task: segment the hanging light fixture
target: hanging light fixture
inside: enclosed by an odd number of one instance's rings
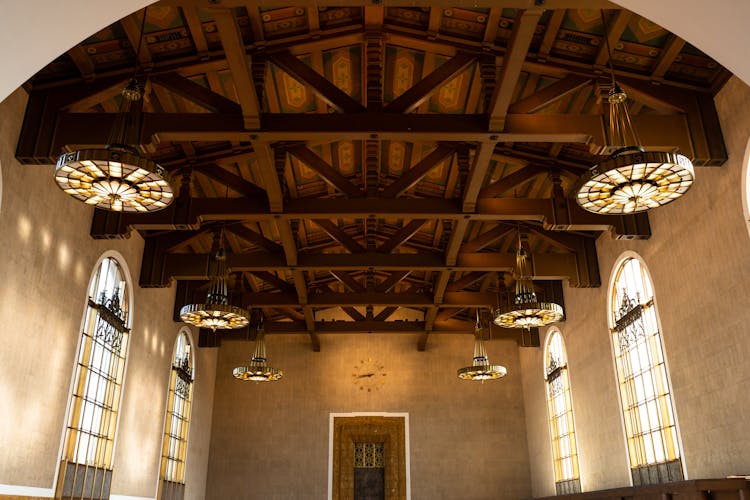
[[[246,327],[249,323],[249,314],[245,309],[229,304],[226,280],[227,276],[226,255],[223,244],[223,229],[215,232],[210,259],[210,284],[205,303],[184,305],[180,311],[180,317],[183,322],[202,328],[208,328],[215,332],[218,329],[236,329]]]
[[[173,192],[167,171],[156,163],[139,155],[135,146],[140,138],[143,90],[137,79],[139,58],[143,37],[146,13],[144,9],[136,58],[136,65],[133,77],[121,93],[121,104],[105,149],[84,149],[62,154],[58,159],[55,172],[55,181],[62,190],[77,199],[97,208],[119,212],[154,212],[165,208],[173,201]]]
[[[249,365],[236,367],[233,371],[233,376],[238,379],[245,381],[266,382],[280,380],[283,376],[283,371],[279,369],[267,366],[265,342],[265,332],[263,324],[262,316],[258,325],[254,351]]]
[[[544,326],[562,319],[563,315],[563,308],[554,302],[539,302],[534,287],[529,267],[528,256],[523,246],[519,229],[518,234],[518,247],[516,255],[516,267],[515,271],[517,276],[514,300],[510,303],[498,306],[495,312],[494,323],[501,327],[512,328],[523,328],[527,329]]]
[[[480,319],[480,314],[477,308],[477,313],[474,336],[475,337],[473,363],[471,366],[464,367],[457,370],[457,377],[464,380],[482,381],[499,379],[507,375],[507,370],[503,365],[491,365],[488,359],[487,352],[484,343],[483,334],[484,330],[488,330],[489,325],[483,325]]]
[[[644,150],[633,127],[627,108],[627,95],[616,81],[612,61],[612,52],[609,44],[607,24],[602,10],[601,15],[605,31],[605,41],[609,55],[609,63],[611,78],[611,88],[608,93],[609,111],[609,148],[612,152],[608,159],[593,167],[578,181],[576,192],[576,200],[581,207],[590,212],[616,215],[640,212],[666,204],[682,196],[691,186],[695,178],[693,165],[689,158],[681,154]]]

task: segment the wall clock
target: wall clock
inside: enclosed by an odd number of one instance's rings
[[[386,372],[384,367],[380,362],[368,357],[355,366],[352,374],[354,383],[362,391],[372,392],[374,390],[379,390],[385,383]]]

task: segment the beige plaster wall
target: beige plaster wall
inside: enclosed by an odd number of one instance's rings
[[[633,250],[642,256],[651,274],[660,318],[688,479],[750,473],[750,436],[747,431],[750,402],[746,392],[750,378],[748,327],[750,323],[750,238],[742,215],[743,159],[750,132],[750,88],[734,77],[715,98],[730,159],[722,168],[697,168],[697,183],[685,197],[650,214],[653,237],[648,241],[617,241],[603,234],[597,244],[603,283],[608,284],[613,267],[624,251]],[[582,488],[592,490],[630,484],[607,322],[607,285],[599,289],[565,289],[568,320],[561,327],[566,342],[581,460]],[[524,350],[521,354],[534,497],[554,492],[549,443],[541,376],[542,350]]]
[[[15,161],[14,152],[26,101],[25,93],[19,90],[0,104],[0,167],[2,171],[3,200],[0,209],[0,278],[0,344],[0,406],[3,410],[0,430],[0,493],[19,486],[39,488],[39,494],[52,489],[58,464],[73,369],[89,278],[100,256],[109,249],[118,252],[129,270],[134,291],[132,333],[115,454],[112,494],[154,498],[156,490],[172,350],[179,326],[171,321],[175,289],[139,289],[137,285],[143,241],[138,235],[122,241],[92,240],[88,234],[93,209],[71,199],[54,185],[52,166],[22,166]],[[196,385],[196,407],[192,430],[197,446],[190,449],[188,490],[191,498],[202,498],[207,454],[207,432],[210,426],[215,354],[199,350],[197,363],[201,374]]]
[[[457,380],[456,370],[471,363],[474,342],[470,335],[435,335],[430,338],[426,352],[417,352],[414,334],[323,335],[319,354],[312,351],[306,335],[267,335],[267,351],[270,365],[285,370],[284,380],[270,384],[240,382],[231,377],[233,367],[248,363],[253,344],[246,342],[225,342],[219,350],[212,436],[206,499],[326,499],[328,475],[329,413],[361,412],[405,412],[409,414],[412,499],[478,500],[483,499],[517,499],[530,496],[529,475],[517,344],[511,340],[494,340],[488,343],[490,361],[506,365],[510,374],[504,379],[483,384]],[[375,392],[359,390],[352,376],[357,364],[372,357],[386,367],[385,384]]]

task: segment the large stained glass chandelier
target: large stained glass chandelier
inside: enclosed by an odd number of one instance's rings
[[[641,212],[667,204],[682,196],[691,186],[695,178],[693,165],[689,158],[682,154],[643,150],[627,110],[627,95],[615,80],[611,50],[607,35],[608,31],[603,12],[602,19],[605,29],[605,40],[609,54],[609,63],[611,78],[611,87],[608,93],[609,113],[609,148],[612,152],[608,159],[591,168],[577,183],[576,200],[581,207],[590,212],[617,215]]]
[[[507,370],[504,366],[490,364],[484,342],[484,331],[489,331],[489,325],[482,322],[480,316],[479,310],[477,310],[477,315],[474,334],[475,339],[474,346],[473,364],[456,370],[458,378],[465,380],[481,381],[498,379],[506,376]]]
[[[55,181],[62,190],[77,199],[97,208],[119,212],[154,212],[165,208],[173,201],[173,192],[167,171],[156,163],[139,155],[135,145],[139,142],[142,122],[143,90],[137,79],[138,67],[137,63],[142,43],[146,14],[145,9],[139,37],[134,76],[122,91],[120,107],[106,145],[104,149],[84,149],[62,154],[58,159],[55,171]]]
[[[218,329],[236,329],[246,327],[249,323],[249,315],[246,309],[229,304],[226,280],[227,278],[226,255],[223,243],[223,230],[215,231],[209,266],[210,286],[204,303],[187,304],[180,309],[180,319],[189,324],[202,328],[208,328],[215,332]]]
[[[539,301],[534,288],[528,260],[528,255],[522,243],[520,229],[518,235],[518,246],[516,254],[516,274],[515,293],[512,302],[498,306],[495,312],[494,323],[501,327],[512,328],[523,328],[527,329],[544,326],[561,320],[563,316],[563,308],[557,303]]]
[[[265,342],[265,332],[262,316],[258,326],[255,344],[254,351],[249,365],[236,367],[233,371],[233,376],[238,379],[245,381],[265,382],[276,381],[280,380],[283,376],[283,371],[279,369],[268,366],[267,362]]]

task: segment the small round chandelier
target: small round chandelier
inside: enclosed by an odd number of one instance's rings
[[[245,309],[229,304],[226,281],[227,275],[226,256],[222,241],[222,236],[221,232],[215,232],[210,265],[213,270],[210,277],[210,286],[204,303],[187,304],[180,309],[180,317],[182,321],[197,327],[210,329],[214,332],[218,329],[238,329],[249,325],[249,314]]]
[[[478,309],[474,335],[475,339],[474,346],[473,365],[457,369],[457,375],[459,379],[476,381],[495,380],[503,377],[507,375],[507,369],[501,365],[493,365],[489,362],[486,349],[484,345],[483,332],[489,329],[489,325],[483,325],[480,318]]]
[[[619,215],[641,212],[667,204],[684,195],[693,184],[695,177],[693,165],[689,158],[681,154],[655,151],[646,152],[641,146],[627,109],[627,95],[615,80],[611,50],[607,36],[605,36],[609,58],[611,85],[608,95],[609,111],[609,148],[612,152],[608,159],[591,168],[576,184],[576,200],[581,207],[593,213]],[[606,21],[602,11],[601,17],[607,34]]]
[[[279,381],[283,376],[283,371],[279,369],[267,366],[267,361],[265,343],[265,332],[261,318],[257,331],[254,351],[249,365],[236,367],[233,371],[233,376],[238,379],[244,381],[264,382]]]
[[[495,311],[494,323],[499,326],[507,328],[523,328],[527,329],[544,326],[561,320],[563,316],[563,309],[559,304],[548,302],[539,301],[536,294],[529,269],[528,256],[522,244],[520,230],[518,236],[518,247],[516,255],[516,272],[518,277],[515,284],[515,293],[513,302],[499,306]]]
[[[134,145],[140,140],[143,90],[137,80],[138,67],[137,62],[133,77],[121,93],[120,107],[105,149],[84,149],[62,154],[58,159],[55,171],[55,181],[62,190],[77,199],[100,209],[119,212],[154,212],[165,208],[173,201],[173,192],[167,171],[156,163],[139,155]],[[144,9],[136,58],[136,62],[140,53],[146,16]]]

